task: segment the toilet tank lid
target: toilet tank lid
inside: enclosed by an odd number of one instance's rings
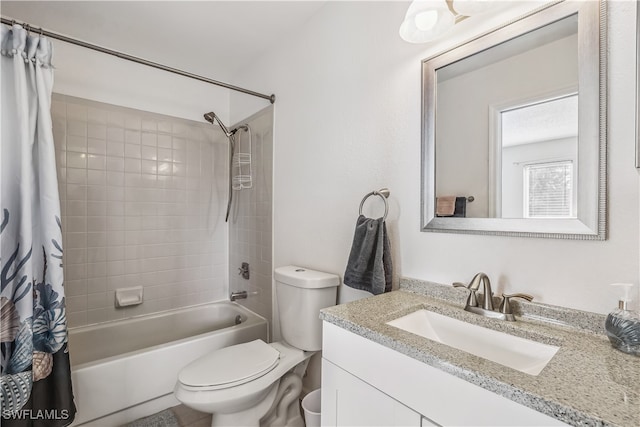
[[[340,285],[340,279],[338,275],[313,270],[302,267],[290,265],[292,266],[279,267],[275,269],[274,276],[276,281],[292,286],[301,288],[314,289],[321,288],[336,287]]]

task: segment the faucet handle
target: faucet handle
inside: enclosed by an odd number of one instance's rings
[[[510,298],[520,298],[524,299],[528,301],[533,301],[533,296],[527,294],[519,293],[515,294],[509,294],[511,295],[502,294],[503,300],[500,306],[500,312],[504,314],[512,314],[510,303]]]
[[[470,293],[466,303],[467,306],[473,307],[477,307],[478,305],[476,293],[476,290],[469,288],[468,285],[459,282],[455,282],[451,285],[454,287],[458,287],[467,289]]]

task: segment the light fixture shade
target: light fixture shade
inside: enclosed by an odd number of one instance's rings
[[[491,0],[453,0],[453,8],[458,14],[466,16],[472,16],[483,13],[490,9],[495,5],[495,1]]]
[[[424,43],[438,38],[451,28],[454,24],[455,18],[449,9],[445,0],[414,0],[408,8],[405,18],[400,27],[399,33],[403,40],[413,43]]]

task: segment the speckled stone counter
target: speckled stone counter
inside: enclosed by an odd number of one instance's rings
[[[575,426],[603,426],[640,427],[640,358],[625,354],[612,348],[606,337],[601,332],[605,316],[538,304],[522,304],[518,306],[518,322],[509,322],[487,318],[462,310],[466,297],[466,291],[409,279],[402,279],[401,290],[321,310],[321,319],[484,388],[533,409]],[[538,376],[530,375],[390,326],[385,323],[422,308],[481,326],[560,347],[555,356]]]

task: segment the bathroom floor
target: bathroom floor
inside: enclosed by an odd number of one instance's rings
[[[141,418],[122,427],[209,427],[211,424],[211,415],[194,410],[183,405],[178,405],[147,417]]]
[[[187,407],[184,405],[179,405],[172,408],[170,408],[173,412],[178,420],[179,427],[211,427],[211,414],[203,413]]]

